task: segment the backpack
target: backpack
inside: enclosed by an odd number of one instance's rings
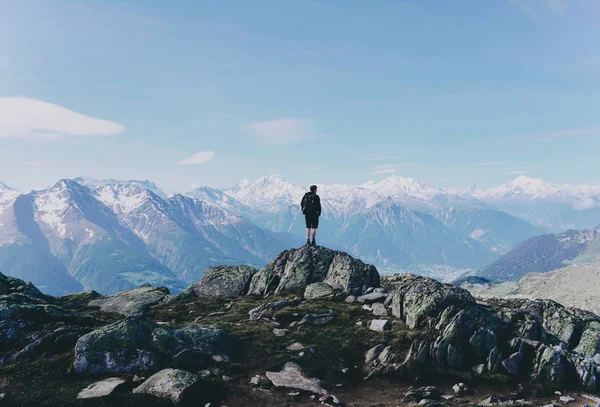
[[[312,193],[307,193],[305,196],[304,202],[304,206],[302,208],[302,213],[306,215],[307,214],[316,214],[317,210],[316,199],[316,194]]]

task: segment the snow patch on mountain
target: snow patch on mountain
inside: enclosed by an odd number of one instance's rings
[[[129,185],[136,186],[142,188],[147,189],[164,198],[168,197],[154,182],[147,180],[127,180],[105,179],[97,179],[89,177],[83,176],[72,180],[93,190],[104,186],[119,185]]]

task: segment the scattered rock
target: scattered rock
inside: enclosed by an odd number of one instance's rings
[[[427,386],[425,387],[421,387],[414,389],[409,390],[404,396],[402,400],[404,402],[413,402],[418,403],[424,399],[432,400],[436,401],[440,399],[442,393],[434,386]]]
[[[568,404],[573,402],[576,400],[572,397],[568,396],[562,396],[559,398],[563,403]]]
[[[283,329],[275,328],[273,330],[273,334],[276,336],[281,337],[285,336],[287,332],[287,329]]]
[[[371,293],[363,295],[362,295],[357,298],[358,302],[369,305],[370,304],[372,304],[380,302],[382,303],[387,298],[387,294],[385,294],[378,292],[371,292]]]
[[[372,320],[369,326],[369,329],[374,331],[381,332],[391,329],[391,325],[389,321],[390,320]]]
[[[381,303],[374,303],[372,307],[372,311],[374,315],[379,317],[388,316],[388,311],[385,306]]]
[[[138,387],[133,390],[133,393],[149,394],[158,397],[171,399],[175,404],[179,404],[189,398],[195,391],[200,383],[200,378],[198,375],[181,370],[175,369],[164,369],[153,375]]]
[[[263,375],[255,375],[255,376],[251,378],[250,383],[255,386],[259,386],[263,387],[269,384],[269,380]]]
[[[345,298],[345,302],[351,304],[355,303],[357,300],[356,296],[352,295],[349,295],[349,296]]]
[[[458,383],[453,386],[453,390],[455,394],[456,395],[461,396],[465,395],[473,393],[472,392],[466,385],[465,383]]]
[[[304,349],[304,347],[301,343],[297,342],[287,346],[286,350],[287,349],[291,351],[298,351]]]
[[[86,399],[103,397],[107,396],[111,394],[120,386],[126,383],[125,379],[119,378],[109,378],[92,384],[80,391],[76,398],[81,399]]]
[[[327,394],[327,392],[319,385],[317,380],[305,377],[300,367],[294,363],[288,361],[280,372],[266,372],[267,377],[275,387],[284,387],[294,389],[302,390],[321,395]]]

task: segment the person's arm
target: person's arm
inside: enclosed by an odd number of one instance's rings
[[[301,210],[304,214],[304,209],[306,197],[306,194],[305,194],[302,199],[301,202]]]
[[[321,207],[320,198],[317,194],[316,199],[317,197],[317,216],[320,216],[321,214]]]

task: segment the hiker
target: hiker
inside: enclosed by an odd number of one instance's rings
[[[317,185],[312,185],[309,192],[304,195],[301,202],[301,208],[302,212],[305,216],[306,224],[306,229],[307,245],[316,246],[316,233],[321,213],[320,197],[316,194],[317,190]],[[310,240],[311,228],[312,230],[312,243]]]

